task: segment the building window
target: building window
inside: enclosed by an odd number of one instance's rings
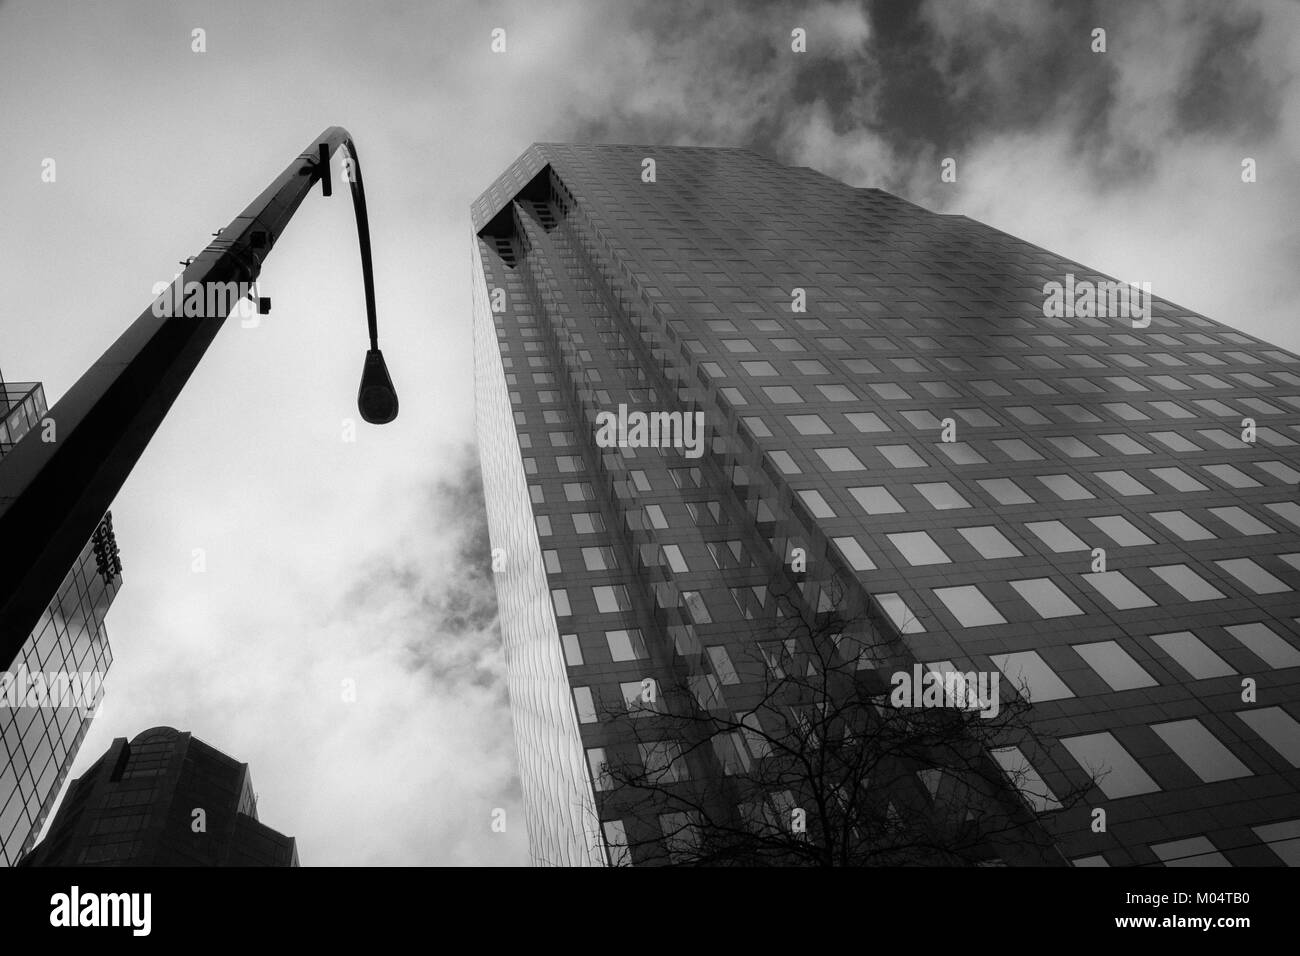
[[[757,645],[771,675],[778,680],[783,680],[786,676],[786,668],[792,661],[797,648],[796,640],[792,638],[781,642],[761,642]]]
[[[1018,439],[999,439],[992,441],[994,445],[1010,459],[1014,461],[1030,461],[1043,460],[1043,456],[1022,440]]]
[[[1166,867],[1226,867],[1231,865],[1206,837],[1202,836],[1159,844],[1153,844],[1150,848]]]
[[[1154,512],[1150,515],[1184,541],[1191,541],[1212,539],[1216,536],[1182,511],[1170,511],[1166,512]]]
[[[876,569],[875,564],[856,539],[850,536],[832,538],[833,542],[838,548],[853,569],[857,571],[867,571]]]
[[[1005,619],[976,586],[960,586],[947,588],[934,589],[934,592],[963,627],[974,627],[1005,623]]]
[[[587,534],[603,532],[605,528],[602,517],[599,513],[573,513],[572,518],[575,530],[579,534]]]
[[[790,415],[786,418],[794,428],[802,435],[818,435],[831,434],[832,430],[820,416],[815,414],[808,415]]]
[[[1036,476],[1038,481],[1063,500],[1077,500],[1090,499],[1094,496],[1069,475],[1050,475]]]
[[[1012,588],[1044,619],[1083,614],[1081,610],[1050,578],[1037,578],[1009,582]]]
[[[1237,489],[1259,487],[1260,483],[1231,465],[1222,464],[1203,466],[1205,471],[1222,481],[1230,487]]]
[[[835,512],[825,500],[821,493],[815,490],[804,490],[798,492],[800,498],[809,509],[815,518],[836,518]]]
[[[801,474],[801,470],[798,465],[789,453],[783,450],[774,450],[769,453],[773,461],[781,472],[786,475]]]
[[[1004,408],[1004,410],[1016,417],[1021,422],[1028,425],[1041,425],[1050,424],[1050,420],[1033,408],[1024,406],[1017,406]]]
[[[593,782],[593,789],[597,791],[604,791],[612,788],[614,783],[612,775],[609,771],[606,756],[605,748],[593,748],[586,751],[587,759]]]
[[[1188,766],[1202,782],[1209,783],[1251,775],[1251,771],[1212,733],[1195,718],[1152,725],[1152,729]]]
[[[1150,468],[1151,473],[1165,482],[1179,492],[1192,492],[1208,490],[1206,485],[1188,475],[1180,469],[1174,467]]]
[[[1239,507],[1220,507],[1208,509],[1210,513],[1243,535],[1264,535],[1276,533],[1275,530]]]
[[[1036,812],[1041,813],[1058,809],[1062,806],[1054,793],[1030,763],[1022,751],[1016,745],[990,750],[991,754],[1026,802]]]
[[[991,657],[994,664],[1020,694],[1032,703],[1039,703],[1076,696],[1035,650],[997,655]]]
[[[1034,503],[1033,499],[1027,494],[1012,480],[1008,478],[999,478],[995,479],[981,479],[977,482],[994,500],[1003,505]]]
[[[1150,450],[1129,436],[1125,435],[1107,434],[1098,436],[1124,455],[1132,455],[1151,454]]]
[[[816,387],[828,401],[837,402],[845,402],[858,400],[858,398],[847,386],[839,385],[820,385]]]
[[[915,566],[950,563],[948,556],[930,537],[926,532],[908,532],[904,533],[888,534],[887,538],[911,565]]]
[[[958,465],[977,464],[987,463],[987,459],[966,442],[940,442],[937,447],[950,458],[953,463]]]
[[[1060,739],[1062,744],[1076,761],[1093,779],[1096,784],[1109,799],[1116,799],[1159,791],[1159,787],[1111,733],[1104,732]]]
[[[685,610],[689,619],[696,624],[710,624],[713,620],[701,593],[697,591],[682,591],[681,596],[681,605]]]
[[[894,383],[874,383],[868,386],[881,398],[888,400],[906,400],[911,398],[910,394],[905,391],[902,387]]]
[[[946,510],[961,509],[970,507],[970,503],[947,482],[928,483],[916,484],[913,487],[924,496],[931,506],[937,510]]]
[[[596,722],[597,716],[591,688],[586,686],[573,687],[573,694],[577,715],[580,723],[591,723]]]
[[[1237,712],[1237,716],[1259,736],[1283,757],[1293,767],[1300,768],[1300,725],[1287,711],[1277,706]]]
[[[672,812],[659,815],[659,823],[664,839],[664,846],[671,863],[685,863],[695,859],[702,844],[700,828],[694,817],[690,814],[682,812]]]
[[[751,765],[750,755],[738,731],[716,733],[710,740],[716,757],[725,775],[733,775],[747,772]]]
[[[1151,599],[1119,571],[1092,573],[1082,575],[1085,581],[1104,597],[1118,610],[1124,610],[1154,606],[1156,602]]]
[[[740,679],[731,659],[726,647],[719,645],[714,645],[706,648],[710,663],[717,678],[723,685],[733,685],[739,683]]]
[[[896,592],[876,595],[882,607],[902,634],[923,633],[924,629],[919,620]]]
[[[1289,867],[1300,867],[1300,819],[1252,827],[1255,834],[1263,842]]]
[[[1226,631],[1270,667],[1277,668],[1300,666],[1300,652],[1262,622],[1226,626]]]
[[[652,716],[660,711],[660,700],[657,686],[653,678],[645,678],[641,680],[620,683],[620,691],[626,711],[633,718]]]
[[[663,545],[663,552],[671,570],[676,573],[684,573],[689,571],[689,567],[678,545]]]
[[[849,488],[850,493],[868,515],[903,513],[904,509],[888,490],[881,486]]]
[[[972,548],[976,550],[984,559],[991,559],[1022,556],[1022,554],[997,528],[990,526],[981,526],[961,529],[957,530]]]
[[[1300,505],[1295,502],[1279,502],[1266,504],[1266,507],[1293,524],[1300,527]]]
[[[899,412],[915,429],[939,429],[943,423],[931,412],[927,410],[911,410]]]
[[[851,450],[845,447],[817,448],[817,454],[832,472],[856,471],[861,470],[865,467],[863,464]]]
[[[608,631],[604,633],[610,651],[611,659],[615,662],[620,662],[644,659],[648,656],[641,632],[637,629]]]
[[[581,666],[584,662],[577,635],[575,634],[561,634],[562,648],[567,666]]]
[[[662,740],[638,744],[647,779],[654,784],[676,783],[688,778],[688,772],[679,742],[672,740]]]
[[[792,364],[799,373],[805,375],[824,375],[829,374],[829,371],[822,362],[815,360],[794,360]]]
[[[886,432],[891,430],[877,414],[868,412],[860,413],[846,413],[845,418],[861,433]]]
[[[1232,675],[1237,672],[1216,653],[1190,631],[1182,631],[1150,636],[1153,642],[1196,680]]]
[[[803,398],[794,387],[784,386],[763,386],[762,390],[772,404],[798,404],[803,402]]]
[[[895,468],[902,469],[920,467],[925,467],[926,463],[916,451],[907,445],[892,445],[888,446],[876,446],[876,450]]]
[[[761,759],[771,754],[771,747],[758,715],[755,711],[736,715],[737,720],[740,724],[745,744],[751,756],[755,759]]]
[[[1215,561],[1215,564],[1233,576],[1246,587],[1256,594],[1266,594],[1277,593],[1292,590],[1289,586],[1248,558]]]
[[[1080,439],[1070,436],[1048,437],[1048,441],[1052,443],[1057,449],[1070,458],[1079,458],[1098,457],[1098,453]]]
[[[1153,544],[1153,540],[1122,516],[1102,516],[1090,518],[1090,522],[1109,537],[1117,544],[1123,546],[1137,546]]]
[[[1154,566],[1151,570],[1167,584],[1187,600],[1192,602],[1224,598],[1224,594],[1207,582],[1187,565]]]
[[[626,835],[625,825],[622,820],[605,821],[602,825],[608,856],[608,862],[610,866],[632,866],[632,859]]]
[[[566,500],[570,502],[578,502],[588,500],[594,500],[595,495],[594,490],[590,484],[585,482],[570,482],[563,485]]]
[[[1125,496],[1147,495],[1152,494],[1151,490],[1124,471],[1108,471],[1094,473],[1101,479],[1111,486],[1118,493]]]
[[[1078,537],[1061,521],[1052,521],[1032,522],[1026,523],[1026,527],[1032,532],[1049,548],[1056,553],[1064,553],[1082,550],[1089,550],[1088,545]]]
[[[996,427],[1000,424],[994,418],[981,409],[975,408],[955,408],[956,414],[960,416],[969,424],[975,427]]]

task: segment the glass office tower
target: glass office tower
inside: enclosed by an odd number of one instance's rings
[[[117,737],[107,752],[71,785],[45,839],[21,862],[26,866],[299,866],[296,841],[260,822],[249,767],[186,733],[167,727],[155,727],[129,740]]]
[[[808,560],[798,593],[813,608],[846,580],[882,637],[931,669],[1001,674],[1005,693],[1027,696],[1042,745],[993,756],[1040,783],[1037,807],[1063,858],[1077,865],[1272,865],[1300,863],[1300,502],[1300,358],[963,216],[934,214],[880,190],[851,188],[807,168],[786,168],[744,149],[533,144],[473,205],[474,314],[480,449],[533,859],[543,863],[624,863],[630,834],[657,823],[621,816],[605,770],[614,751],[627,749],[596,701],[632,701],[645,676],[684,671],[704,695],[741,710],[772,582],[796,550]],[[702,416],[706,440],[697,448],[607,447],[599,415],[640,411]],[[719,775],[754,753],[682,758],[681,775]],[[1056,810],[1054,796],[1081,787],[1087,799]]]
[[[58,592],[16,659],[0,668],[0,815],[0,865],[11,866],[30,849],[54,803],[93,718],[112,659],[104,618],[121,584],[121,567],[110,514],[106,514],[60,585]],[[23,437],[39,441],[40,423],[47,410],[40,383],[0,383],[0,459]]]

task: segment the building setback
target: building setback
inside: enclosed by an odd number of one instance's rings
[[[0,719],[0,866],[13,866],[35,843],[92,721],[112,658],[104,618],[120,587],[122,570],[110,515],[106,514],[60,585],[56,595],[15,660],[0,663]],[[47,407],[40,383],[5,383],[0,378],[0,462],[20,439],[38,440]],[[33,674],[73,679],[81,689],[95,691],[94,699],[69,694],[57,699],[30,696]]]
[[[44,839],[19,865],[28,866],[299,866],[296,841],[259,822],[248,765],[237,761],[183,731],[157,726],[131,739],[117,738],[107,752],[72,784]]]
[[[806,601],[818,606],[832,577],[846,574],[868,597],[875,625],[930,668],[1001,674],[1005,694],[1026,694],[1042,745],[997,757],[1056,794],[1087,787],[1082,803],[1039,810],[1063,857],[1076,865],[1272,865],[1300,863],[1300,502],[1300,358],[1158,297],[1121,302],[1111,278],[963,216],[935,214],[877,189],[861,189],[739,149],[533,144],[472,206],[477,410],[483,475],[533,861],[597,865],[630,860],[622,845],[638,822],[620,816],[603,772],[613,751],[628,747],[591,702],[623,699],[644,677],[679,667],[739,701],[747,690],[734,665],[752,649],[772,567],[787,566],[794,546],[807,554]],[[597,442],[600,413],[628,420],[630,411],[703,413],[705,454]],[[722,773],[706,761],[689,760],[689,775]]]

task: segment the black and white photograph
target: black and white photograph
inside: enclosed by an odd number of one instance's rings
[[[196,941],[197,926],[257,939],[337,942],[329,898],[364,922],[383,905],[393,941],[423,924],[427,895],[489,933],[543,930],[583,895],[698,892],[714,919],[821,901],[925,927],[942,899],[979,918],[1012,904],[1032,934],[1236,948],[1284,927],[1300,836],[1300,1],[1277,0],[0,0],[0,899],[13,939]],[[721,868],[726,881],[677,872]]]

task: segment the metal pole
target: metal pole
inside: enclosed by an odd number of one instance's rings
[[[81,551],[237,301],[224,295],[203,295],[205,306],[215,300],[214,314],[191,316],[157,314],[152,303],[48,412],[46,419],[53,421],[54,441],[43,441],[43,429],[34,429],[0,461],[0,663],[13,662]],[[194,282],[206,290],[211,283],[254,283],[273,246],[313,185],[319,180],[328,194],[330,156],[341,146],[351,155],[350,182],[362,258],[370,341],[359,399],[365,420],[383,423],[396,417],[397,403],[378,346],[367,216],[357,153],[347,130],[331,126],[318,137],[187,266],[177,280],[185,290]]]

